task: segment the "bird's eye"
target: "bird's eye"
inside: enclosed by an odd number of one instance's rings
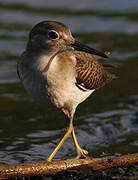
[[[59,34],[55,31],[54,30],[50,30],[48,33],[48,37],[53,40],[55,40],[59,38]]]

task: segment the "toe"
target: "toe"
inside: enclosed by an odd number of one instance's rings
[[[82,157],[82,158],[86,158],[86,156],[88,153],[88,151],[84,149],[80,149],[82,148],[78,149],[76,159],[78,159]]]
[[[82,149],[83,153],[83,154],[88,155],[88,151],[84,149]]]

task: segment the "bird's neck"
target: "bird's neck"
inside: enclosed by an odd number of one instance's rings
[[[47,51],[46,49],[44,50],[41,49],[40,52],[38,49],[37,51],[31,50],[26,49],[26,50],[23,54],[24,57],[20,59],[24,59],[23,60],[22,62],[25,67],[26,65],[26,68],[30,69],[30,70],[42,72],[46,70],[51,58],[57,53],[53,51]]]

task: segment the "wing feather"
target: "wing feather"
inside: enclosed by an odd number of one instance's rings
[[[74,52],[76,59],[76,70],[77,74],[76,81],[76,85],[79,87],[84,87],[82,88],[88,90],[98,89],[102,87],[106,84],[110,82],[112,80],[116,78],[115,75],[112,74],[107,71],[109,69],[113,67],[112,65],[108,64],[103,64],[103,65],[99,62],[98,61],[99,57],[93,56],[90,54],[84,52],[78,51],[74,51]]]

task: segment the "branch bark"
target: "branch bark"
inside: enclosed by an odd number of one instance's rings
[[[62,171],[69,170],[77,170],[86,169],[97,170],[101,170],[114,167],[123,166],[127,164],[133,164],[138,162],[138,152],[137,154],[123,155],[125,156],[117,157],[105,157],[101,158],[81,159],[71,159],[60,161],[47,162],[31,163],[25,164],[5,165],[0,165],[0,179],[5,179],[18,177],[25,176],[47,175],[49,175],[56,174]]]

